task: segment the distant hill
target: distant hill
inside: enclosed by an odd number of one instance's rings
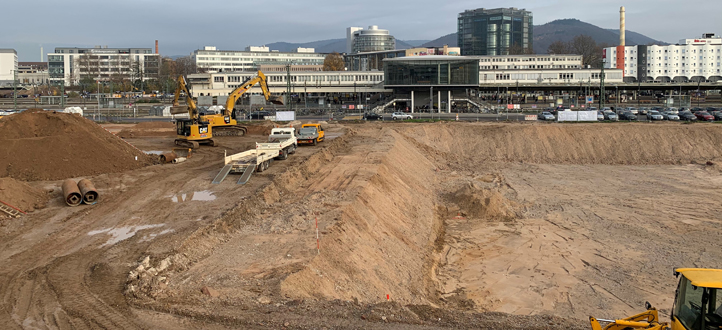
[[[554,21],[538,26],[534,26],[534,51],[541,54],[546,53],[550,44],[556,41],[570,41],[576,36],[582,34],[589,35],[598,43],[604,43],[611,46],[619,44],[619,31],[616,29],[604,29],[597,26],[574,19],[563,19]],[[627,30],[626,33],[626,45],[646,45],[651,43],[655,44],[666,45],[667,43],[650,38],[639,33]],[[457,33],[452,33],[423,44],[422,47],[440,47],[447,44],[451,47],[458,47]]]
[[[425,43],[420,46],[425,47],[444,47],[442,46],[447,45],[450,47],[458,47],[458,44],[457,33],[452,33],[447,35],[446,35],[431,41]]]
[[[556,41],[562,41],[567,42],[572,40],[575,36],[583,34],[590,36],[599,44],[605,44],[609,46],[619,45],[619,30],[606,29],[575,19],[560,19],[538,26],[534,26],[534,51],[537,53],[546,53],[549,45]],[[663,44],[667,44],[632,31],[626,31],[626,45],[645,45],[650,43]]]
[[[426,43],[430,41],[431,40],[404,40],[402,41],[412,46],[413,47],[419,47]]]
[[[346,38],[340,39],[332,39],[302,43],[274,42],[276,43],[265,44],[272,50],[277,50],[281,52],[294,52],[298,47],[307,48],[314,48],[316,53],[330,53],[335,52],[342,53],[346,53]],[[396,49],[402,49],[413,48],[414,46],[404,41],[396,40]]]

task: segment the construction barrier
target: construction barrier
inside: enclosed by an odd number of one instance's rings
[[[538,120],[538,116],[536,115],[525,115],[525,121],[534,121]]]
[[[557,114],[557,122],[563,122],[567,121],[572,122],[593,121],[597,121],[597,111],[559,111]]]

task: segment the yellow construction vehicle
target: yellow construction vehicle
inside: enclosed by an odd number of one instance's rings
[[[677,289],[671,316],[671,330],[697,330],[722,329],[722,270],[716,269],[680,268],[674,270],[674,275],[680,278]],[[590,317],[590,322],[593,330],[651,329],[656,330],[670,329],[669,323],[659,321],[657,310],[646,302],[647,311],[624,319],[616,320],[607,320]],[[600,322],[609,323],[603,328]]]
[[[196,104],[192,97],[185,79],[182,75],[178,77],[178,85],[175,94],[171,114],[177,114],[187,112],[189,116],[187,119],[183,118],[176,119],[177,137],[174,144],[184,147],[193,149],[198,148],[200,144],[207,144],[213,146],[217,146],[216,142],[212,140],[212,127],[206,122],[201,120],[197,108]],[[179,106],[179,100],[181,93],[185,93],[187,107],[183,107]]]
[[[282,105],[284,103],[277,97],[273,97],[268,89],[266,77],[261,71],[258,71],[257,76],[247,81],[232,91],[228,97],[225,108],[221,114],[206,115],[202,115],[201,119],[208,122],[216,136],[237,136],[244,135],[247,131],[246,126],[238,125],[234,113],[234,107],[239,98],[258,82],[266,100],[274,104],[278,104]]]

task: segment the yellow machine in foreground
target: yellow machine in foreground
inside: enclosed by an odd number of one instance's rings
[[[187,112],[190,118],[186,119],[176,119],[177,137],[174,144],[189,148],[198,148],[200,144],[207,144],[212,146],[216,146],[216,142],[212,140],[212,128],[208,123],[201,120],[195,103],[189,91],[184,76],[179,76],[171,113],[175,114]],[[179,99],[181,92],[185,93],[187,108],[179,107]]]
[[[244,135],[247,131],[246,126],[238,125],[233,111],[236,103],[240,97],[256,84],[259,84],[266,100],[274,104],[278,104],[282,105],[283,103],[279,98],[271,96],[267,83],[266,76],[259,70],[257,76],[247,81],[232,91],[228,97],[225,107],[222,114],[206,115],[201,116],[202,121],[207,121],[213,130],[216,136],[237,136]]]
[[[671,318],[671,330],[697,330],[722,329],[722,270],[713,269],[680,268],[675,270],[674,275],[680,278],[676,292]],[[647,311],[621,320],[606,320],[590,317],[591,326],[593,330],[651,329],[655,330],[670,329],[669,323],[659,321],[657,310],[647,303]],[[601,326],[600,322],[609,322],[605,327]]]

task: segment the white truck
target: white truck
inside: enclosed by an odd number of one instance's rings
[[[287,128],[273,128],[268,138],[268,143],[261,143],[259,144],[261,147],[269,149],[275,146],[279,149],[279,155],[274,159],[283,160],[287,159],[289,154],[295,154],[298,145],[294,127],[289,127]]]
[[[226,178],[229,173],[243,173],[237,183],[242,184],[247,183],[254,172],[262,172],[270,167],[270,165],[274,159],[284,160],[288,158],[288,155],[296,152],[297,146],[297,141],[294,128],[274,128],[269,136],[267,143],[256,143],[256,148],[232,155],[225,155],[224,160],[225,165],[214,179],[212,183],[219,184]]]

